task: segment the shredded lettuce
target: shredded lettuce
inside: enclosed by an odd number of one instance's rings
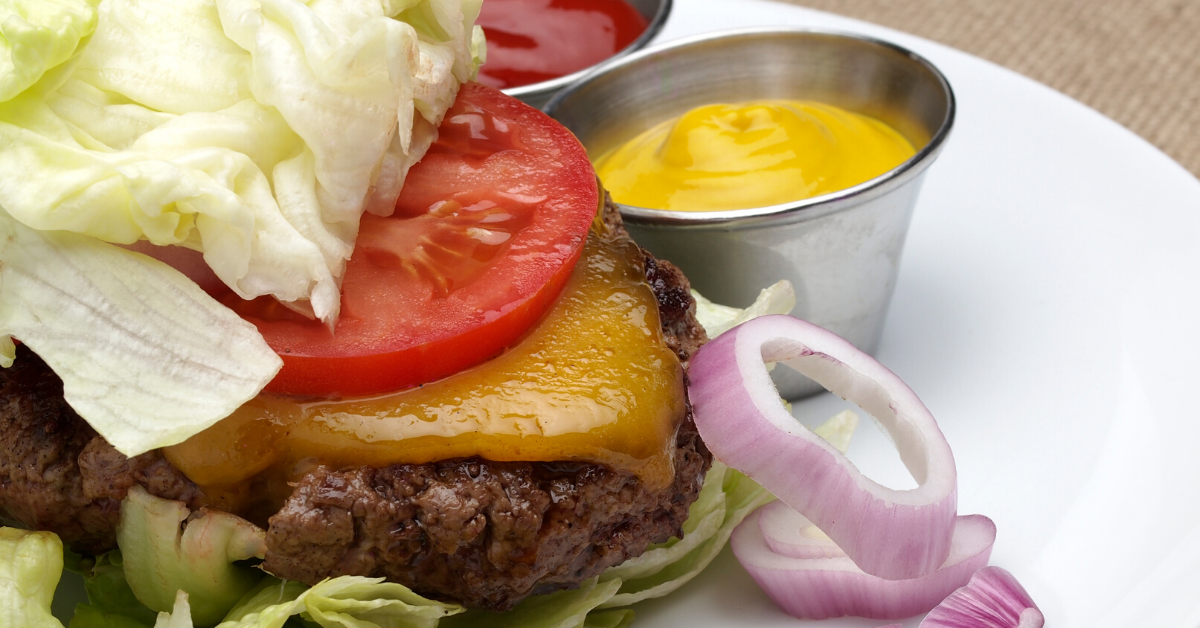
[[[0,529],[0,628],[63,628],[61,623],[51,615],[51,602],[63,568],[63,547],[59,538],[51,532],[32,532],[5,527]]]
[[[364,210],[389,214],[410,166],[424,154],[461,83],[472,77],[485,53],[481,30],[473,26],[481,0],[0,0],[0,286],[0,366],[12,365],[15,337],[33,348],[64,380],[67,402],[123,454],[133,455],[182,441],[222,418],[259,391],[280,368],[257,332],[158,262],[105,245],[147,242],[199,250],[218,277],[244,299],[270,294],[290,307],[334,324],[340,309],[340,282]]]
[[[793,287],[789,281],[782,280],[762,290],[753,304],[747,308],[741,309],[713,303],[692,289],[691,293],[697,304],[696,316],[710,338],[714,338],[729,329],[754,318],[770,314],[789,314],[795,306],[795,295]]]

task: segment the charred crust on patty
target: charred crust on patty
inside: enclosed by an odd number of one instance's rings
[[[712,459],[697,433],[690,414],[677,435],[674,454],[675,480],[662,490],[649,490],[634,476],[593,464],[492,462],[469,459],[426,464],[333,471],[323,468],[304,477],[282,509],[270,520],[265,568],[277,576],[313,584],[329,576],[356,575],[384,577],[434,597],[459,601],[472,607],[503,611],[530,594],[568,588],[679,534]]]
[[[711,464],[711,456],[695,429],[689,403],[675,438],[673,483],[659,490],[649,490],[635,475],[581,462],[497,462],[466,458],[433,463],[335,469],[319,466],[301,477],[282,507],[269,518],[265,568],[276,576],[313,584],[325,578],[343,575],[383,576],[431,597],[493,610],[505,610],[528,595],[567,588],[644,552],[648,545],[682,535],[682,525]],[[191,509],[218,505],[156,451],[129,459],[115,450],[65,403],[60,378],[28,348],[20,345],[14,367],[0,370],[0,431],[7,445],[0,453],[0,517],[24,527],[55,531],[72,550],[95,554],[114,548],[121,500],[132,486],[141,485],[154,496],[186,502]],[[688,281],[677,268],[644,252],[645,277],[657,298],[665,343],[684,363],[708,339],[696,319]],[[615,206],[607,197],[601,217],[611,237],[628,237]]]
[[[119,500],[91,499],[84,494],[83,479],[78,463],[79,455],[97,433],[73,411],[63,398],[62,382],[28,347],[18,345],[14,364],[7,369],[0,369],[0,433],[5,441],[0,453],[0,518],[7,524],[16,524],[26,528],[55,531],[70,546],[80,551],[95,552],[106,550],[114,544],[114,529],[119,517]]]

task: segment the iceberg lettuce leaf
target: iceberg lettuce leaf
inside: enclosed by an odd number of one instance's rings
[[[616,577],[625,579],[618,593],[602,604],[599,608],[616,608],[665,595],[681,587],[697,575],[716,557],[727,542],[734,528],[757,508],[776,498],[747,476],[714,460],[697,501],[690,508],[683,539],[674,538],[666,543],[651,548],[641,556],[630,560],[607,571],[601,576],[601,580]],[[844,453],[858,423],[857,415],[849,411],[842,411],[813,430]]]
[[[614,568],[620,574],[622,569],[632,572],[630,579],[623,582],[617,594],[601,605],[602,609],[623,607],[645,600],[664,596],[680,588],[700,573],[722,550],[735,527],[756,508],[774,499],[772,495],[746,476],[715,461],[706,478],[702,498],[707,490],[720,496],[709,512],[702,512],[708,500],[698,499],[689,511],[688,521],[698,520],[698,525],[690,532],[685,529],[684,539],[675,539],[650,549],[630,568],[622,564]],[[607,571],[601,579],[609,576]]]
[[[584,628],[589,613],[613,597],[622,584],[620,580],[599,581],[595,577],[580,584],[577,589],[565,590],[527,598],[509,611],[499,613],[484,611],[471,611],[445,621],[440,628]]]
[[[844,454],[848,449],[852,437],[859,423],[859,416],[851,410],[844,410],[813,429],[814,433],[827,441]]]
[[[295,602],[309,587],[303,583],[292,581],[285,581],[268,575],[243,596],[224,618],[223,622],[232,622],[239,621],[256,614],[260,615],[269,608]]]
[[[117,530],[117,542],[121,549],[125,578],[138,600],[153,610],[166,611],[179,608],[181,591],[190,595],[191,617],[200,625],[212,625],[221,620],[265,575],[260,570],[234,563],[256,557],[262,558],[266,552],[265,531],[247,521],[228,513],[201,509],[195,516],[183,502],[162,499],[151,495],[136,485],[121,503],[121,515]],[[182,598],[183,605],[188,605],[188,598]]]
[[[583,628],[628,628],[634,620],[634,611],[630,609],[619,609],[617,610],[598,611],[589,613],[585,621]]]
[[[12,219],[0,207],[0,336],[18,337],[51,366],[63,381],[65,400],[120,452],[130,457],[155,448],[175,444],[208,427],[257,394],[283,364],[254,327],[225,308],[180,273],[156,260],[75,233],[35,231]]]
[[[69,628],[150,628],[155,620],[143,621],[132,617],[128,615],[100,608],[96,606],[85,604],[78,604],[69,624]]]
[[[183,590],[177,590],[171,612],[165,611],[159,613],[153,628],[194,628],[194,624],[192,620],[193,615],[189,603],[189,595]]]
[[[103,621],[116,622],[122,621],[117,616],[124,617],[138,625],[152,625],[157,614],[139,601],[125,578],[123,558],[119,550],[112,550],[87,561],[80,561],[85,563],[82,573],[89,603],[78,607],[71,624],[74,628],[76,622],[86,621],[88,626],[95,625],[104,626]],[[81,615],[89,619],[84,620]]]
[[[270,295],[332,323],[339,313],[339,282],[367,200],[382,208],[397,196],[406,172],[423,154],[460,84],[472,76],[483,53],[473,21],[479,10],[479,0],[423,0],[396,5],[375,0],[105,0],[96,12],[92,2],[4,0],[0,12],[16,25],[24,14],[54,13],[29,6],[66,7],[47,19],[64,32],[40,30],[28,37],[45,41],[45,54],[12,56],[14,65],[0,80],[13,79],[0,114],[0,203],[23,224],[39,230],[67,230],[127,245],[143,238],[157,245],[184,245],[201,251],[217,275],[243,298]],[[46,67],[72,55],[72,65],[46,86]],[[422,17],[417,28],[402,19],[408,13]],[[7,48],[19,52],[30,48],[17,40]]]
[[[690,292],[697,303],[696,317],[710,338],[714,338],[731,328],[757,317],[770,314],[789,314],[795,306],[795,295],[793,287],[789,281],[782,280],[762,290],[754,303],[747,308],[741,309],[713,303],[694,290]]]
[[[435,628],[443,618],[463,612],[462,606],[433,601],[416,594],[402,585],[375,579],[352,576],[343,576],[319,583],[311,588],[269,577],[248,593],[220,624],[218,628],[282,628],[292,617],[301,616],[307,624],[328,628],[376,628],[382,626],[401,628]]]
[[[63,628],[61,623],[53,617],[50,611],[54,593],[63,569],[63,548],[60,539],[51,532],[33,532],[5,527],[0,529],[0,628]]]
[[[9,100],[38,82],[46,73],[68,61],[77,51],[79,46],[95,29],[97,21],[96,7],[101,0],[2,0],[0,4],[0,103]]]

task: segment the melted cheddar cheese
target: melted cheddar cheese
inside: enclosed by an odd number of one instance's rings
[[[649,488],[659,488],[673,481],[672,459],[676,429],[686,412],[683,366],[663,341],[656,298],[645,281],[642,254],[629,239],[609,237],[594,229],[562,295],[543,321],[518,344],[491,361],[442,380],[397,393],[365,398],[320,400],[261,395],[215,426],[164,452],[164,456],[222,506],[237,513],[279,504],[291,490],[287,483],[319,464],[332,467],[381,466],[474,457],[495,461],[586,461],[637,474]]]

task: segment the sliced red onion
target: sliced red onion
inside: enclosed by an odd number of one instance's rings
[[[977,571],[967,584],[950,595],[921,622],[920,628],[1043,628],[1044,617],[1026,591],[1007,570],[997,567],[984,567]]]
[[[850,615],[883,620],[904,618],[929,611],[970,579],[971,575],[987,563],[995,538],[996,528],[989,518],[978,515],[957,517],[948,558],[938,570],[921,578],[905,580],[887,580],[864,573],[829,540],[820,552],[812,551],[812,538],[803,531],[810,523],[799,514],[780,513],[791,509],[781,502],[773,502],[755,512],[736,528],[731,539],[732,550],[750,575],[781,609],[797,618],[817,620]],[[797,558],[772,551],[773,544],[791,548],[800,547],[803,554],[835,553],[838,557]],[[797,528],[786,522],[800,523]]]
[[[832,332],[788,316],[775,315],[758,318],[726,332],[704,346],[692,359],[689,371],[691,397],[698,431],[716,458],[750,476],[794,509],[811,519],[865,572],[885,579],[911,579],[933,572],[947,560],[956,516],[956,472],[951,450],[933,418],[912,390],[888,369]],[[782,362],[871,413],[889,433],[918,487],[910,490],[891,490],[864,476],[843,454],[795,420],[781,403],[764,362]]]
[[[785,556],[802,559],[843,558],[847,555],[824,533],[801,514],[781,502],[774,502],[770,507],[763,507],[760,516],[759,523],[765,542],[772,552]]]

